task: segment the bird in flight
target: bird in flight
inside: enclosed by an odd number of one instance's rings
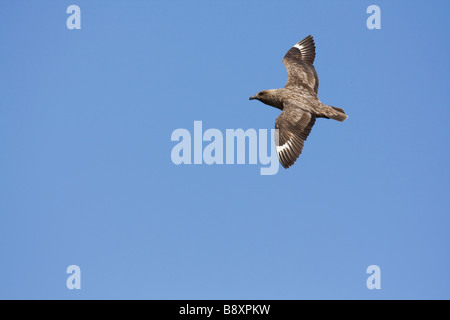
[[[275,135],[277,155],[284,168],[288,168],[292,166],[301,153],[306,140],[317,118],[323,118],[332,119],[343,122],[347,117],[343,109],[323,104],[317,97],[319,82],[318,76],[313,65],[315,57],[315,46],[313,37],[310,35],[296,44],[287,52],[282,61],[286,68],[288,75],[288,79],[284,88],[276,89],[264,90],[249,98],[251,101],[255,99],[273,107],[283,110],[274,123],[277,130]]]

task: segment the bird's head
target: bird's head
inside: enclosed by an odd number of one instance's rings
[[[258,100],[264,103],[265,104],[281,109],[281,105],[280,96],[278,90],[279,89],[274,89],[270,90],[264,90],[259,92],[255,95],[250,97],[249,100]]]
[[[249,100],[261,100],[259,101],[263,102],[264,98],[267,98],[269,94],[267,90],[264,90],[259,92],[255,95],[250,97]]]

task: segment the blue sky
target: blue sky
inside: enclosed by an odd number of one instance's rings
[[[0,299],[450,299],[449,136],[449,82],[448,1],[279,1],[133,1],[8,1],[2,4],[0,27]],[[315,66],[320,78],[319,97],[324,103],[343,108],[350,117],[343,123],[319,118],[296,165],[273,176],[260,176],[259,165],[173,165],[170,155],[175,143],[169,139],[176,128],[193,129],[194,120],[202,120],[204,129],[272,129],[279,111],[247,98],[261,90],[285,86],[286,72],[281,60],[288,48],[311,33],[317,46]],[[66,268],[73,263],[81,268],[81,290],[66,289]],[[381,268],[381,290],[366,289],[366,268],[373,263]],[[67,7],[73,3],[81,7],[81,30],[66,29]],[[368,30],[366,8],[373,3],[381,7],[381,30]]]

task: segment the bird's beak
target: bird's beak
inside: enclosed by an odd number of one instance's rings
[[[252,96],[248,99],[251,100],[257,99],[256,96]]]

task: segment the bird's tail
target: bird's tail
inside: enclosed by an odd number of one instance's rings
[[[345,113],[344,109],[323,104],[321,104],[320,112],[319,116],[322,117],[333,119],[341,122],[348,118],[348,117]]]

